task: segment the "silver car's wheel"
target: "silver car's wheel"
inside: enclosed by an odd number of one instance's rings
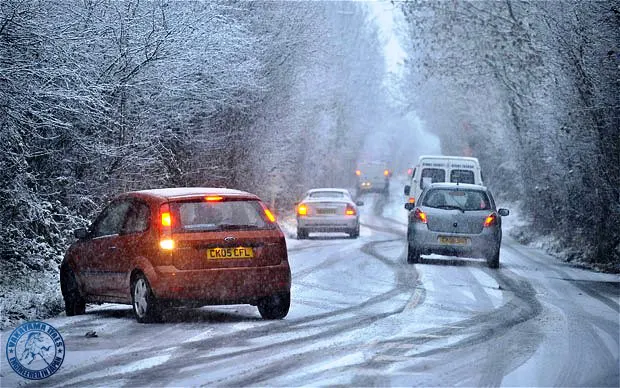
[[[493,254],[489,255],[486,259],[487,263],[490,268],[499,268],[499,258],[500,252],[499,247]]]
[[[153,322],[159,318],[158,311],[158,307],[156,301],[146,277],[142,274],[138,274],[132,284],[132,301],[134,314],[138,322],[142,323]]]
[[[419,251],[418,251],[410,245],[408,245],[407,258],[407,263],[412,264],[419,263],[420,261],[420,255]]]

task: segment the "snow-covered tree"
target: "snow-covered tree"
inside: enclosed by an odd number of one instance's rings
[[[611,2],[532,2],[507,0],[501,1],[406,2],[402,7],[408,19],[411,59],[408,63],[410,82],[416,84],[423,94],[416,107],[442,140],[445,152],[453,153],[466,150],[479,157],[489,184],[503,194],[522,199],[533,229],[541,233],[552,233],[570,247],[574,247],[588,260],[600,262],[618,262],[620,205],[618,162],[619,146],[618,62],[616,53],[619,34],[618,6]]]

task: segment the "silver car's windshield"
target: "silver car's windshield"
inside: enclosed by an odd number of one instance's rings
[[[424,196],[422,204],[424,206],[436,208],[451,209],[459,209],[463,211],[486,210],[491,210],[491,205],[488,196],[484,191],[474,190],[433,189]]]

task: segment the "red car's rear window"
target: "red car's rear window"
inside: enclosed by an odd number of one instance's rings
[[[255,200],[225,200],[215,201],[198,200],[174,202],[170,203],[170,207],[176,222],[173,222],[173,232],[177,233],[188,232],[229,230],[271,229],[276,226],[269,222],[259,201]]]

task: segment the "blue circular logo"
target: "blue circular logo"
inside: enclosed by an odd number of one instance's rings
[[[9,336],[6,347],[6,353],[9,364],[15,372],[26,379],[35,380],[40,380],[48,377],[54,374],[60,367],[64,361],[65,347],[64,340],[58,331],[52,326],[46,323],[37,321],[32,321],[23,324],[16,328]]]

